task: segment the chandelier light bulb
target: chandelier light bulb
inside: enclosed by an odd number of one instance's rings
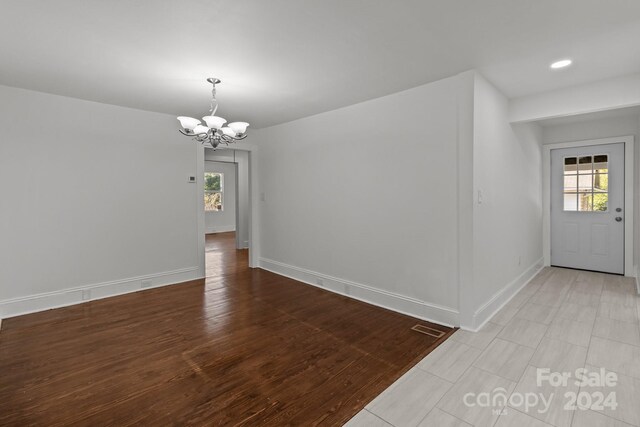
[[[228,127],[232,129],[235,133],[240,135],[245,133],[247,128],[249,124],[245,122],[234,122],[228,124]]]
[[[215,116],[204,116],[203,119],[209,128],[214,129],[221,129],[227,121],[224,118]]]
[[[231,137],[235,137],[236,136],[236,132],[229,127],[224,127],[220,129],[224,135]]]
[[[209,128],[206,126],[201,125],[197,125],[193,130],[194,134],[198,135],[202,134],[206,134],[209,132]]]
[[[183,116],[177,117],[178,121],[179,120],[182,127],[187,130],[193,130],[196,126],[201,124],[200,120],[198,120],[194,118]]]

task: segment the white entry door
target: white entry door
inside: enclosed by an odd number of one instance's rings
[[[624,223],[625,219],[624,192],[624,143],[611,144],[551,150],[551,264],[556,266],[590,270],[620,274],[624,274]]]

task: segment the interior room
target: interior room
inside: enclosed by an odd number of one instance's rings
[[[0,219],[0,426],[128,425],[424,427],[428,426],[640,427],[640,52],[640,2],[627,0],[366,1],[362,0],[185,0],[181,1],[5,0],[0,11],[0,182],[3,198]]]

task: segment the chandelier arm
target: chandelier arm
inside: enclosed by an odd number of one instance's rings
[[[194,136],[195,134],[183,131],[182,129],[178,129],[180,133],[186,136]]]
[[[228,136],[228,135],[223,134],[221,139],[228,145],[228,144],[233,142],[234,141],[233,137]]]

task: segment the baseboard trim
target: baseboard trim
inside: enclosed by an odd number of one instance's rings
[[[472,325],[461,325],[461,329],[469,331],[476,332],[480,329],[501,309],[544,268],[543,258],[540,258],[520,275],[509,283],[475,312],[473,316]]]
[[[459,325],[459,313],[456,309],[426,302],[413,298],[375,288],[362,284],[316,272],[265,258],[259,258],[260,268],[316,287],[380,307],[427,321],[453,327]]]
[[[236,231],[236,229],[235,225],[227,225],[225,226],[218,226],[209,228],[205,230],[205,234],[211,234],[227,232],[232,232]]]
[[[200,279],[198,272],[199,267],[188,267],[186,268],[134,277],[61,290],[4,300],[0,301],[0,318],[7,318],[86,302],[148,289],[170,285],[193,280]]]

